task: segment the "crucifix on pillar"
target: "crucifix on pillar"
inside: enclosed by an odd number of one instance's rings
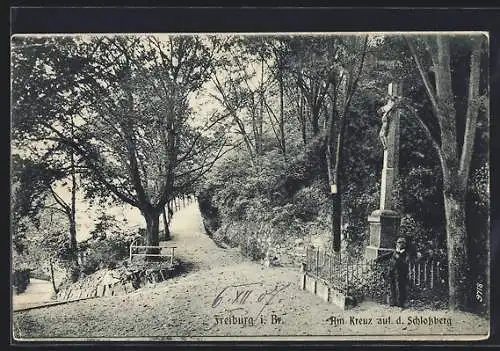
[[[399,142],[399,118],[398,103],[402,96],[402,83],[390,83],[388,89],[389,96],[387,104],[382,107],[377,111],[382,120],[382,127],[378,135],[384,151],[383,165],[381,183],[380,208],[374,211],[368,218],[370,230],[370,240],[365,252],[365,257],[369,259],[374,259],[385,253],[392,251],[393,243],[398,238],[401,215],[395,210],[396,190],[396,183],[398,176]]]

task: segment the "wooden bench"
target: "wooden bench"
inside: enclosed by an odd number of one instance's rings
[[[129,255],[129,260],[131,263],[133,256],[154,257],[170,257],[170,263],[173,264],[175,250],[176,246],[156,246],[136,245],[132,244],[131,246],[130,244]],[[157,254],[152,254],[145,252],[134,252],[137,251],[146,250],[147,252],[147,249],[159,249],[161,253]],[[170,249],[170,253],[166,254],[162,253],[163,249]]]

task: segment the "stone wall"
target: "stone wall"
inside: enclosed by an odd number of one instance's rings
[[[81,278],[75,283],[61,286],[57,295],[57,300],[60,301],[74,300],[88,298],[107,296],[116,296],[126,294],[134,291],[149,284],[157,283],[170,278],[174,276],[178,269],[178,264],[172,265],[160,265],[153,267],[138,269],[128,269],[123,267],[116,269],[102,269],[88,276]]]
[[[323,280],[309,275],[303,272],[300,277],[299,285],[301,289],[309,292],[321,298],[326,302],[331,303],[336,305],[343,310],[350,309],[356,305],[356,301],[351,296],[347,295],[333,287]]]

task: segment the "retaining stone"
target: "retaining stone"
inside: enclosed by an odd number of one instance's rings
[[[109,270],[104,269],[95,273],[91,276],[87,276],[80,281],[61,289],[57,295],[57,300],[61,301],[68,300],[73,300],[91,297],[113,296],[126,294],[136,290],[131,280],[133,275],[132,274],[124,275],[122,271],[122,280],[111,287],[107,287],[101,283],[104,277]],[[139,288],[149,285],[157,283],[170,278],[173,275],[174,269],[170,268],[162,268],[158,270],[149,269],[140,276]]]

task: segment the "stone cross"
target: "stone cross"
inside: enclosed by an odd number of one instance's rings
[[[400,118],[397,103],[388,113],[388,127],[386,133],[387,146],[384,150],[383,165],[381,184],[380,209],[383,210],[394,210],[395,194],[395,184],[398,178],[399,150],[399,132]],[[391,83],[388,88],[388,92],[390,97],[397,101],[402,95],[401,84],[395,83]]]
[[[384,111],[386,119],[386,125],[383,124],[380,136],[384,136],[384,153],[381,183],[380,208],[374,211],[368,218],[370,226],[370,235],[369,244],[365,251],[365,258],[370,259],[374,259],[393,250],[395,240],[398,239],[401,215],[395,211],[396,190],[395,186],[398,176],[399,142],[399,115],[397,102],[402,95],[402,87],[401,83],[391,83],[388,88],[388,92],[392,102],[397,101],[394,105]]]

